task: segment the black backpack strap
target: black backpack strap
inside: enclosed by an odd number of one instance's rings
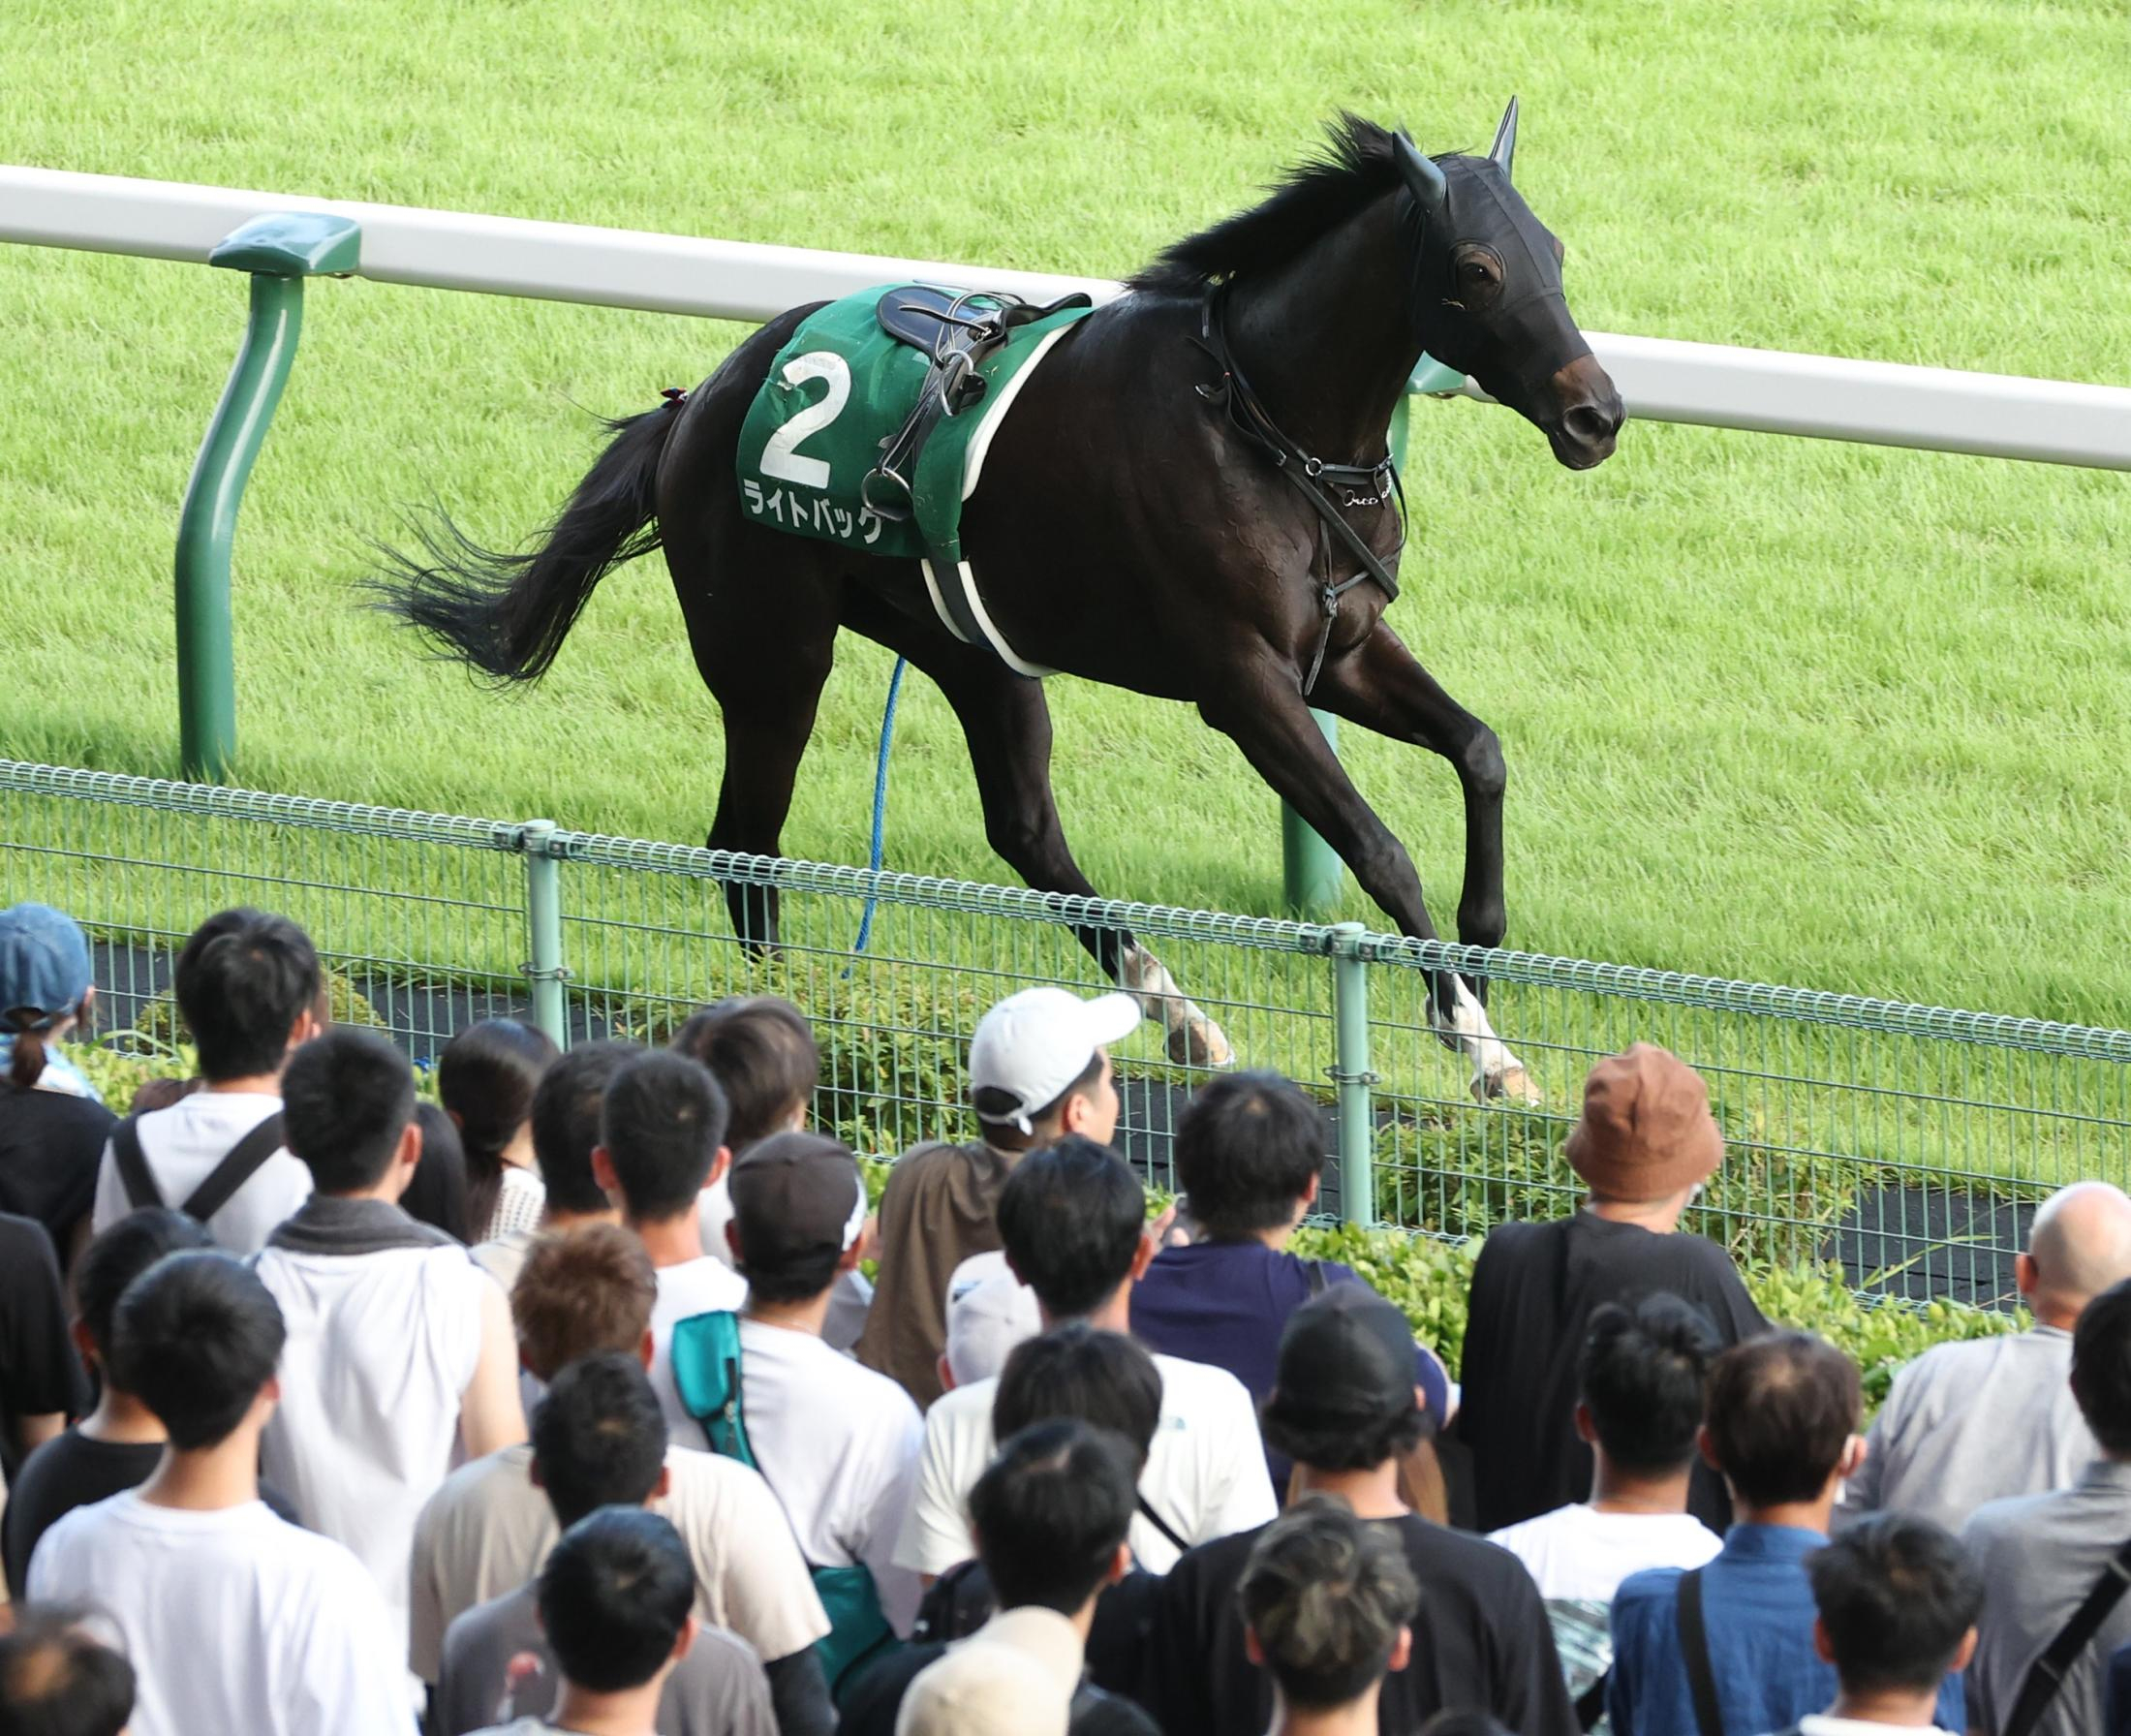
[[[2087,1648],[2131,1586],[2131,1540],[2127,1540],[2116,1552],[2077,1610],[2029,1669],[1999,1736],[2029,1736],[2062,1687],[2064,1675],[2076,1658]]]
[[[1311,1257],[1303,1261],[1306,1271],[1310,1297],[1313,1299],[1324,1293],[1328,1283],[1324,1260]]]
[[[138,1131],[138,1116],[128,1115],[114,1124],[111,1134],[111,1145],[116,1168],[131,1210],[163,1206],[165,1201],[146,1161]]]
[[[1699,1736],[1723,1736],[1722,1717],[1704,1621],[1701,1569],[1684,1571],[1680,1581],[1677,1605],[1678,1628]]]
[[[1161,1535],[1181,1553],[1188,1551],[1191,1546],[1154,1507],[1142,1494],[1135,1494],[1136,1509],[1139,1515],[1147,1519]]]
[[[1600,1673],[1572,1703],[1580,1730],[1588,1732],[1593,1729],[1604,1716],[1611,1672],[1610,1667]]]
[[[234,1145],[187,1199],[180,1210],[202,1224],[221,1209],[284,1143],[283,1115],[278,1111],[268,1115]]]

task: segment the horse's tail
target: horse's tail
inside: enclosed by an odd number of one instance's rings
[[[500,682],[534,682],[546,671],[595,587],[608,572],[662,545],[656,519],[656,479],[659,461],[675,421],[678,398],[653,411],[606,423],[615,436],[544,535],[526,552],[493,551],[473,542],[440,509],[433,522],[415,526],[424,559],[380,544],[381,569],[372,582],[382,608],[428,636],[447,653]]]

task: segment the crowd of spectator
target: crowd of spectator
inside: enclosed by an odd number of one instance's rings
[[[1899,1729],[2042,1736],[2131,1731],[2131,1200],[2100,1180],[2070,1186],[2036,1210],[2017,1272],[2027,1330],[1932,1350],[1900,1372],[1868,1434],[1859,1368],[1823,1339],[1763,1319],[1726,1251],[1679,1227],[1725,1152],[1703,1080],[1668,1051],[1641,1043],[1593,1067],[1563,1156],[1588,1192],[1575,1213],[1494,1229],[1474,1267],[1459,1377],[1358,1274],[1289,1247],[1317,1201],[1327,1139],[1317,1104],[1277,1074],[1242,1071],[1200,1088],[1175,1131],[1178,1201],[1158,1211],[1115,1144],[1121,1106],[1109,1051],[1139,1024],[1137,1001],[1037,987],[1001,1001],[971,1033],[967,1076],[978,1138],[896,1153],[877,1203],[853,1151],[809,1125],[821,1056],[802,1011],[768,996],[704,1008],[664,1046],[551,1040],[506,1017],[469,1024],[437,1056],[434,1104],[386,1036],[331,1022],[313,943],[288,919],[243,908],[210,916],[177,954],[172,990],[198,1067],[108,1106],[70,1047],[96,1012],[89,943],[61,912],[24,903],[0,912],[0,1732],[8,1736],[1858,1736]]]

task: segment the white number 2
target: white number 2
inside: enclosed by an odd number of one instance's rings
[[[847,404],[850,390],[850,374],[845,358],[832,352],[809,352],[793,357],[781,371],[781,383],[793,387],[814,379],[825,380],[828,389],[820,400],[805,407],[773,432],[765,444],[759,469],[764,476],[814,489],[826,489],[832,469],[826,460],[799,455],[795,449],[804,440],[833,422]]]

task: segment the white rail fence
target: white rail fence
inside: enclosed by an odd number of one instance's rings
[[[792,306],[896,279],[1006,290],[1043,300],[1078,289],[1103,301],[1123,293],[1117,282],[30,168],[0,167],[0,241],[203,264],[213,245],[251,218],[271,212],[326,211],[362,226],[360,277],[383,282],[760,323]],[[2131,388],[1592,332],[1587,335],[1637,418],[2131,471]]]

